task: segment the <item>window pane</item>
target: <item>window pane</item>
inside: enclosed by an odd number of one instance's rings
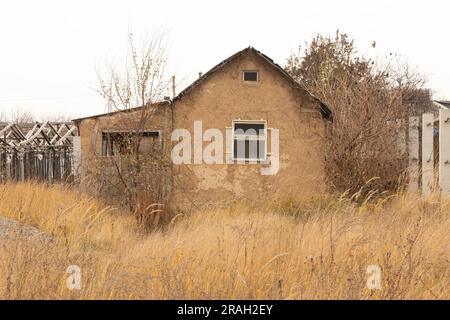
[[[159,131],[146,131],[141,134],[145,137],[149,137],[158,138],[159,136]]]
[[[258,73],[255,71],[244,71],[244,81],[258,81]]]
[[[102,140],[101,155],[103,156],[107,156],[108,152],[108,141],[107,134],[103,132],[102,135]]]
[[[235,123],[234,126],[235,134],[239,135],[254,136],[264,136],[264,130],[265,126],[264,123]]]
[[[139,152],[143,154],[149,154],[156,150],[159,145],[159,140],[158,135],[145,135],[145,133],[143,137],[141,137],[139,148]]]
[[[258,140],[238,139],[234,139],[234,158],[241,160],[261,160],[265,158],[265,140]]]

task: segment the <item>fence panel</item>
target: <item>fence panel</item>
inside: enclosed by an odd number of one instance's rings
[[[441,193],[444,195],[450,195],[450,110],[440,110],[439,119],[439,182]]]
[[[49,182],[73,182],[73,140],[77,135],[77,127],[71,122],[17,123],[12,123],[0,122],[0,182],[13,181],[35,180]]]
[[[415,194],[419,189],[419,130],[419,117],[409,117],[409,137],[408,141],[409,161],[409,178],[408,191]]]
[[[427,113],[422,115],[422,194],[426,196],[430,195],[433,189],[434,163],[434,154],[433,150],[434,136],[434,115],[431,113]]]
[[[3,150],[0,154],[0,182],[14,181],[35,180],[45,182],[73,182],[72,163],[72,148],[68,147],[62,147],[44,150],[34,150],[30,149],[26,150]]]

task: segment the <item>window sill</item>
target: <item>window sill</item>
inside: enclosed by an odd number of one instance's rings
[[[235,164],[243,164],[262,165],[266,165],[270,164],[270,160],[269,158],[263,159],[234,159],[234,158],[230,160]]]

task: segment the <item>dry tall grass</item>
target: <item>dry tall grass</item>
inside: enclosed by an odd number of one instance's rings
[[[216,299],[220,298],[247,299],[450,299],[449,251],[450,247],[449,223],[450,200],[422,199],[401,195],[373,203],[356,206],[344,199],[326,198],[304,201],[285,201],[268,206],[233,205],[225,209],[176,217],[167,228],[144,235],[134,226],[134,219],[129,213],[105,206],[94,199],[61,186],[47,186],[30,183],[0,185],[0,215],[39,227],[56,238],[52,244],[32,243],[19,239],[0,243],[0,299],[132,299]],[[70,291],[66,286],[66,268],[70,265],[79,265],[82,271],[82,289]],[[369,265],[379,265],[382,271],[382,290],[369,290],[366,286],[367,276],[366,271]]]

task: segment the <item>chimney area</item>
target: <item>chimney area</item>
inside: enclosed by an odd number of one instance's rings
[[[175,98],[176,94],[176,89],[175,80],[175,76],[176,75],[172,76],[172,98]]]

